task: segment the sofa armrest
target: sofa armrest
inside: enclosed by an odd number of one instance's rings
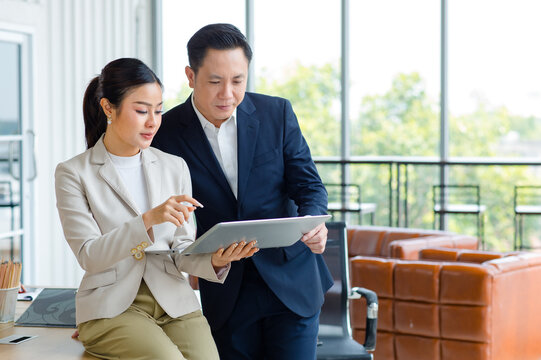
[[[348,257],[359,256],[377,256],[381,253],[382,240],[388,229],[384,227],[364,226],[353,226],[348,228],[347,232],[348,240]]]
[[[480,263],[497,259],[507,256],[507,254],[505,253],[489,251],[475,250],[463,250],[458,256],[457,261],[461,262]]]
[[[429,247],[431,248],[426,248],[419,251],[419,260],[436,261],[443,261],[454,262],[458,261],[460,254],[463,249],[459,249],[446,247]]]
[[[431,237],[425,237],[413,239],[409,239],[397,240],[390,243],[390,257],[395,258],[411,260],[418,260],[420,251],[426,248],[435,246],[440,247],[447,247],[452,248],[454,243],[450,240],[450,236],[437,236]]]

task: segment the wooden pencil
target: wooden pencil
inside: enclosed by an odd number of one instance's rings
[[[0,266],[0,288],[5,288],[4,285],[4,281],[7,268],[7,261],[6,263],[2,263]]]
[[[20,277],[22,269],[21,263],[17,262],[13,262],[10,260],[0,264],[0,289],[4,289],[16,287],[20,286]]]

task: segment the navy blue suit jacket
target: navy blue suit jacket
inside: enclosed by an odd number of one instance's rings
[[[235,197],[207,139],[191,103],[191,98],[164,114],[162,124],[152,145],[166,152],[180,156],[187,162],[191,175],[194,197],[205,206],[196,210],[197,230],[199,236],[218,222],[325,214],[327,207],[327,194],[312,160],[308,146],[302,134],[290,102],[284,99],[246,92],[245,98],[237,108],[238,170],[238,198]],[[295,313],[305,317],[314,315],[322,306],[325,292],[332,284],[331,277],[321,255],[316,255],[300,241],[289,247],[259,250],[252,259],[262,278],[282,302]],[[213,330],[218,330],[229,317],[234,307],[243,277],[244,261],[235,261],[224,284],[216,284],[199,279],[203,310]]]

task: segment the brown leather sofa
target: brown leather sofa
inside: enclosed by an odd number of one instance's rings
[[[350,258],[356,256],[376,256],[406,259],[417,259],[420,250],[430,247],[440,247],[473,249],[477,249],[478,241],[476,237],[467,235],[462,235],[446,231],[388,227],[364,226],[352,226],[347,228],[348,246],[348,253]]]
[[[379,226],[349,226],[347,230],[348,244],[348,254],[351,259],[357,256],[372,256],[384,258],[418,259],[420,250],[433,247],[476,249],[478,245],[477,237],[457,234],[445,231]],[[380,299],[379,308],[378,331],[378,343],[375,354],[388,353],[385,349],[393,347],[394,338],[390,337],[393,327],[393,320],[391,288],[385,288],[384,283],[380,283],[383,287],[376,290]],[[359,327],[364,315],[364,310],[361,309],[359,301],[351,301],[351,316],[356,340],[362,342],[364,338],[363,326]],[[387,274],[375,273],[376,281],[388,279],[392,271],[391,263],[387,263]],[[354,266],[350,266],[351,279],[357,279]],[[386,359],[385,355],[376,357]],[[368,284],[362,286],[370,288]],[[382,291],[381,295],[378,291]]]
[[[531,253],[499,253],[464,249],[428,248],[420,251],[418,260],[404,260],[371,256],[359,256],[351,259],[351,286],[361,286],[374,290],[379,298],[378,336],[375,359],[415,359],[446,360],[457,359],[480,360],[541,359],[541,299],[541,254]],[[356,341],[364,339],[365,308],[361,301],[352,302],[352,325]]]

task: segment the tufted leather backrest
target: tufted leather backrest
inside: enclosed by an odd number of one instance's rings
[[[477,237],[435,230],[401,228],[368,226],[353,226],[348,228],[348,253],[349,257],[360,256],[374,256],[389,257],[407,259],[417,259],[420,250],[429,247],[436,247],[460,248],[477,249]]]

